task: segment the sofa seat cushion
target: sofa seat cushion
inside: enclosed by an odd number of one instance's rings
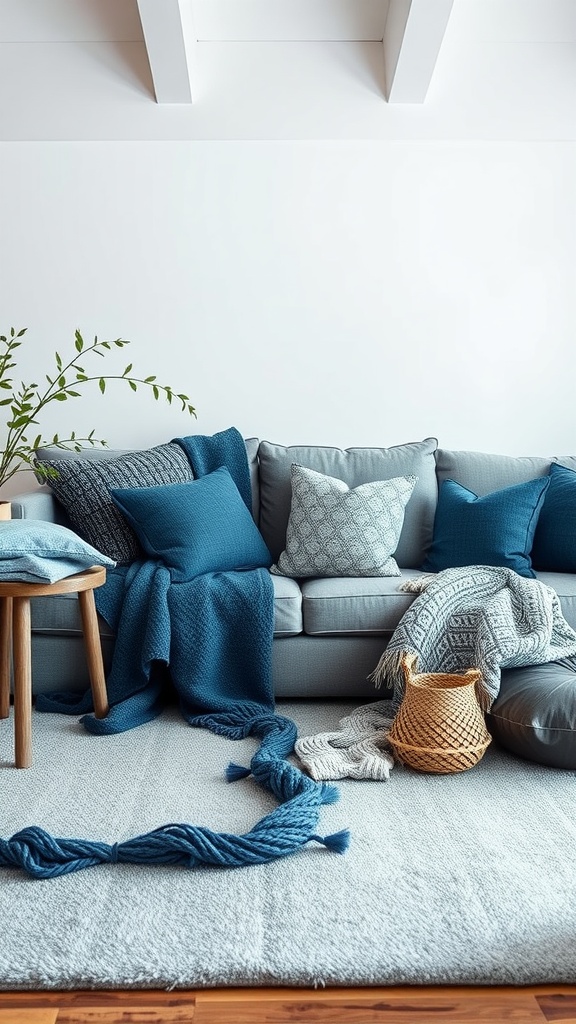
[[[31,620],[33,632],[49,635],[81,635],[82,630],[78,600],[75,593],[33,598],[31,602]],[[303,632],[302,611],[302,595],[299,585],[295,580],[283,577],[272,577],[274,588],[274,636],[281,637],[298,635]],[[113,637],[114,633],[105,621],[99,616],[100,634],[104,637]]]
[[[544,572],[536,572],[536,578],[546,585],[555,590],[559,598],[562,614],[572,628],[576,630],[576,574],[570,573]]]
[[[415,568],[421,565],[425,552],[431,541],[437,497],[437,489],[434,454],[437,447],[437,439],[428,438],[422,441],[403,444],[387,448],[354,448],[344,449],[318,446],[284,446],[266,441],[261,442],[259,448],[260,500],[260,528],[267,545],[276,563],[286,544],[286,535],[291,507],[291,466],[295,464],[342,481],[351,489],[363,484],[405,476],[416,476],[418,479],[405,511],[403,526],[394,556],[399,566]]]
[[[299,585],[295,580],[287,577],[272,575],[274,590],[274,637],[286,637],[298,635],[303,632],[302,603],[302,593]]]
[[[33,633],[40,633],[48,635],[82,635],[82,626],[79,605],[76,593],[66,593],[42,597],[33,597],[30,603],[31,613],[31,627]],[[101,616],[98,616],[100,634],[104,637],[114,637],[114,632]]]
[[[576,770],[576,659],[571,658],[534,666],[502,670],[500,692],[487,717],[487,724],[494,738],[505,748],[520,757],[559,769]]]
[[[314,579],[302,581],[302,592],[304,632],[308,635],[376,635],[389,636],[395,629],[404,613],[412,603],[417,595],[401,592],[400,587],[405,579],[417,577],[422,574],[414,570],[403,570],[400,577]]]

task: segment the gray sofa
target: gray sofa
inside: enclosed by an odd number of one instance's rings
[[[253,514],[275,561],[284,548],[291,501],[291,466],[293,462],[344,481],[349,486],[411,474],[418,479],[406,508],[403,526],[395,556],[402,577],[294,579],[273,574],[275,597],[275,635],[273,647],[273,680],[277,699],[343,698],[361,701],[379,699],[384,694],[367,679],[414,595],[398,590],[403,579],[418,576],[433,536],[439,484],[451,478],[479,495],[548,475],[552,461],[576,470],[576,457],[516,457],[440,449],[435,438],[384,448],[335,448],[316,446],[285,446],[251,438],[246,440],[253,492]],[[89,684],[85,665],[77,600],[74,594],[32,600],[32,630],[33,684],[35,693],[66,689],[85,690]],[[39,490],[14,497],[12,507],[13,518],[45,519],[71,525],[48,485]],[[576,629],[576,574],[572,572],[537,572],[537,577],[557,591],[565,618]],[[110,663],[114,641],[110,627],[100,621],[105,662]],[[83,451],[82,459],[110,460],[126,454],[118,451]],[[79,458],[75,454],[46,449],[44,458]]]

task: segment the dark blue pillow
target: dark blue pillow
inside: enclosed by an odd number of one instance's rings
[[[441,487],[435,516],[432,546],[422,567],[423,571],[438,572],[447,568],[476,564],[507,567],[526,577],[534,577],[530,555],[539,514],[550,482],[549,477],[543,477],[531,481],[502,489],[480,497],[453,480],[445,480]]]
[[[536,569],[561,572],[576,572],[576,472],[566,467],[553,463],[550,469],[550,485],[547,491],[536,529],[531,557]]]
[[[228,470],[221,468],[190,482],[148,487],[111,489],[111,498],[135,531],[147,555],[162,560],[170,569],[173,582],[184,582],[204,573],[271,566],[272,560],[270,553]]]

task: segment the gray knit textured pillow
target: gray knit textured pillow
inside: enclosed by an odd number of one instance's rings
[[[294,577],[323,577],[399,576],[400,571],[393,555],[397,547],[404,519],[404,510],[417,481],[417,476],[406,476],[367,483],[351,488],[342,481],[295,464],[291,468],[292,500],[285,547],[271,571],[277,574]]]
[[[126,564],[145,556],[135,533],[113,502],[110,493],[110,488],[144,487],[194,480],[194,475],[189,460],[180,445],[172,442],[146,450],[130,452],[114,459],[95,460],[78,458],[52,459],[39,458],[38,461],[56,471],[57,476],[47,482],[66,512],[72,526],[85,540],[120,564]]]

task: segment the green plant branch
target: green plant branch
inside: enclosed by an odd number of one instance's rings
[[[49,439],[39,432],[31,443],[26,432],[33,426],[38,426],[38,417],[51,402],[81,397],[81,388],[97,382],[101,395],[105,394],[108,381],[125,380],[133,392],[142,386],[151,390],[155,400],[165,398],[170,405],[177,398],[183,412],[195,416],[196,412],[186,394],[175,391],[170,385],[159,384],[155,375],[144,377],[132,375],[133,363],[128,364],[122,374],[86,374],[79,358],[94,354],[102,357],[114,348],[123,348],[131,342],[120,338],[110,341],[99,341],[97,337],[86,347],[80,331],[75,332],[75,354],[65,365],[59,353],[55,351],[56,376],[45,375],[49,386],[42,394],[37,383],[14,385],[14,379],[7,374],[18,365],[13,361],[15,350],[23,343],[19,340],[26,332],[26,327],[17,333],[12,327],[10,337],[0,336],[5,351],[0,357],[0,392],[11,392],[8,396],[0,399],[0,406],[9,406],[11,415],[6,424],[7,433],[3,449],[0,453],[0,487],[22,469],[32,467],[48,478],[52,474],[33,464],[38,449],[48,444],[61,448],[80,451],[83,445],[106,446],[107,441],[94,438],[94,429],[85,437],[78,437],[73,430],[68,438],[60,438],[58,434]]]

